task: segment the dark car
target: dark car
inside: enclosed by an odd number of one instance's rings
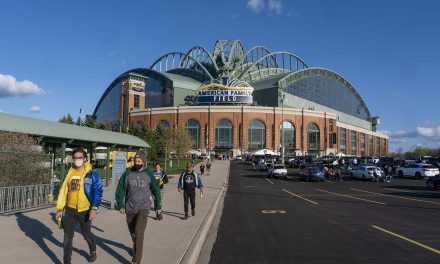
[[[426,181],[426,184],[427,188],[432,190],[438,188],[439,185],[440,187],[440,174],[435,175],[437,176],[428,177]]]
[[[302,179],[308,181],[324,181],[325,179],[325,175],[324,171],[318,168],[314,167],[308,167],[310,168],[306,168],[300,175],[300,179]]]

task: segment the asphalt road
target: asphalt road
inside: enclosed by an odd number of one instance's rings
[[[408,263],[440,263],[440,191],[430,191],[425,188],[423,180],[401,179],[393,179],[391,183],[365,182],[347,179],[341,182],[301,182],[294,175],[287,180],[279,179],[266,179],[266,172],[259,172],[246,162],[232,161],[231,165],[229,183],[216,240],[211,255],[210,263],[335,263],[391,263],[395,264]]]

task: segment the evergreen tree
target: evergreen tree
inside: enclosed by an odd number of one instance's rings
[[[87,115],[86,118],[85,122],[85,126],[93,128],[97,128],[97,124],[96,124],[95,120],[92,115]]]

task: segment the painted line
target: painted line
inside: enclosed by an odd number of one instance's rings
[[[331,181],[325,180],[325,182],[334,184],[335,183]]]
[[[304,200],[308,202],[312,203],[316,205],[318,205],[318,203],[303,197],[299,195],[293,193],[287,190],[283,189],[282,189],[283,191],[288,193],[296,197]]]
[[[406,241],[414,244],[421,247],[431,251],[435,253],[440,254],[440,250],[438,250],[423,244],[413,240],[406,237],[392,232],[377,226],[373,225],[371,226],[376,229],[381,231],[399,238]]]
[[[284,214],[287,212],[283,210],[262,210],[261,213],[266,214]]]
[[[431,201],[417,199],[413,198],[403,197],[392,195],[379,193],[366,191],[353,188],[349,188],[352,190],[353,190],[366,193],[378,195],[382,196],[386,196],[395,198],[409,200],[421,202],[427,203],[440,205],[440,203]]]
[[[360,200],[376,204],[385,205],[387,204],[385,203],[379,202],[371,200],[361,198],[348,195],[341,194],[327,191],[319,189],[315,189],[322,192],[329,193],[335,195],[346,197],[358,200]]]
[[[415,194],[422,193],[420,192],[415,192],[406,190],[396,189],[384,187],[382,188],[385,189],[397,192],[403,192]],[[424,190],[419,190],[422,191]]]
[[[267,180],[269,183],[274,184],[274,183],[267,178],[263,176],[263,178]]]

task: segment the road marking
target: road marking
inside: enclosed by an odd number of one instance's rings
[[[274,183],[265,177],[263,175],[263,178],[267,180],[269,183],[274,184]]]
[[[390,197],[402,199],[415,201],[434,204],[440,205],[440,203],[431,201],[416,199],[412,198],[402,197],[394,195],[385,194],[373,192],[366,191],[353,188],[349,188],[352,190],[358,191],[361,192],[373,194],[383,196],[388,196]]]
[[[438,254],[440,254],[440,251],[438,250],[423,244],[408,238],[398,234],[392,232],[377,226],[373,225],[372,226],[372,227],[381,231],[399,238],[411,243],[412,243],[426,249]]]
[[[249,185],[248,186],[244,186],[244,188],[255,188],[257,186]]]
[[[391,190],[397,192],[403,192],[410,193],[414,194],[419,193],[421,192],[415,192],[406,190],[396,189],[391,188],[383,187],[383,189]],[[419,191],[424,191],[422,190],[421,190]]]
[[[332,183],[333,185],[334,182],[326,180],[325,181],[325,182],[330,183]]]
[[[288,193],[296,197],[304,200],[314,204],[318,205],[318,203],[303,197],[299,195],[293,193],[287,190],[283,189],[282,189],[283,191]]]
[[[261,213],[266,214],[284,214],[287,212],[283,210],[262,210]]]
[[[332,192],[319,189],[315,189],[319,191],[328,193],[336,195],[350,198],[358,200],[360,200],[368,202],[377,204],[386,205],[386,203],[379,202],[371,200],[361,198],[348,195],[341,194]]]

